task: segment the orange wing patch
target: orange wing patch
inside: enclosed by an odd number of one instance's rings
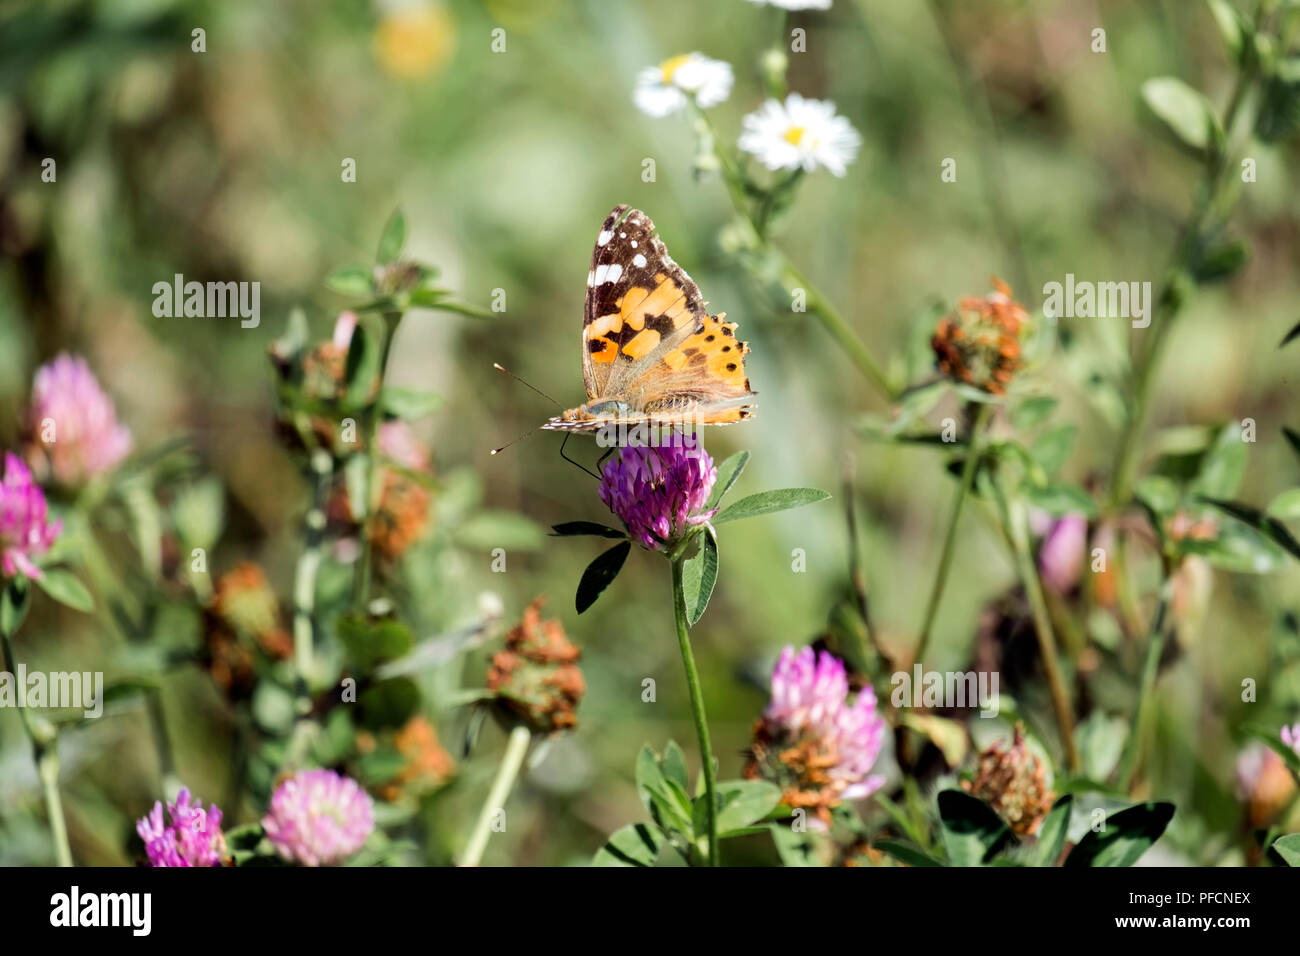
[[[749,351],[748,344],[735,338],[736,323],[724,323],[725,313],[707,318],[702,329],[685,340],[680,347],[665,355],[662,360],[671,373],[680,373],[687,365],[729,389],[750,392],[749,384],[744,367],[744,357]]]

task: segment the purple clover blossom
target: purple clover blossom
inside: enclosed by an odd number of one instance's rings
[[[78,487],[115,467],[132,449],[132,437],[128,428],[118,422],[115,408],[84,359],[63,353],[36,372],[27,422],[36,447],[45,453],[32,463],[63,487]]]
[[[183,787],[179,792],[175,803],[166,804],[171,824],[163,823],[163,802],[156,802],[151,812],[137,822],[136,831],[144,842],[150,865],[154,867],[209,867],[222,865],[226,854],[226,842],[220,826],[223,812],[212,804],[206,812],[199,803],[191,805],[191,792]]]
[[[31,473],[19,458],[11,453],[6,453],[3,480],[0,484],[0,577],[11,578],[21,574],[32,579],[39,579],[43,574],[33,560],[47,551],[61,531],[62,521],[47,522],[47,500],[40,487],[33,482]]]
[[[1087,543],[1088,525],[1087,518],[1081,514],[1069,514],[1053,522],[1045,533],[1039,553],[1039,569],[1044,585],[1058,594],[1068,593],[1078,582],[1082,574]]]
[[[312,867],[338,863],[358,850],[374,830],[373,805],[370,797],[355,781],[330,770],[317,769],[300,772],[281,783],[273,793],[268,814],[262,822],[266,835],[282,858]]]
[[[883,776],[867,776],[882,749],[886,721],[877,711],[873,688],[863,687],[852,705],[847,704],[849,685],[844,664],[826,651],[817,653],[809,646],[797,652],[789,645],[783,651],[772,674],[770,703],[764,713],[764,720],[770,727],[783,729],[790,739],[819,738],[838,759],[828,772],[839,798],[851,800],[865,798],[884,784]]]
[[[682,442],[657,446],[625,446],[603,466],[599,492],[601,499],[624,524],[633,539],[649,550],[665,550],[677,542],[689,527],[707,522],[717,510],[704,511],[717,477],[717,470],[711,458],[701,445],[686,448]]]
[[[1280,733],[1282,741],[1300,756],[1300,721],[1292,726],[1282,726]]]

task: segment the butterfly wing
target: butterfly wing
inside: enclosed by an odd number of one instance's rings
[[[646,213],[620,204],[606,218],[597,239],[590,269],[583,332],[584,379],[589,400],[619,400],[644,417],[692,412],[704,423],[728,423],[748,417],[753,407],[743,359],[749,348],[734,338],[735,323],[724,323],[722,315],[710,317],[695,282],[672,260]]]

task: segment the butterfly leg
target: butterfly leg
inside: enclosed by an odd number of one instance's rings
[[[570,437],[572,436],[573,432],[566,432],[561,446],[560,453],[561,457],[598,480],[600,479],[600,475],[587,468],[579,462],[565,455],[564,450]]]

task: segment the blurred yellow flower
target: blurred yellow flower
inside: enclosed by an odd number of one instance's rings
[[[387,10],[382,16],[374,36],[375,53],[381,64],[390,74],[405,79],[415,79],[440,69],[449,61],[455,44],[455,28],[451,17],[442,3],[416,2]]]

